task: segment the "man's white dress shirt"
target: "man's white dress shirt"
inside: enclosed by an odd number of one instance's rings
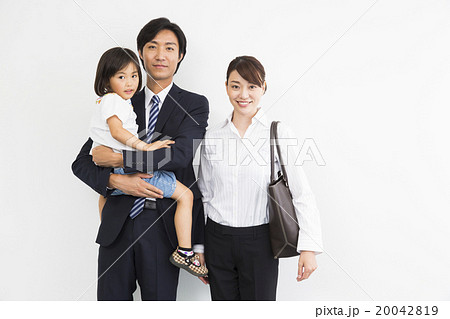
[[[150,113],[151,108],[150,106],[151,100],[155,94],[147,87],[149,86],[145,86],[144,90],[145,92],[145,125],[146,129],[148,128],[148,124]],[[173,85],[172,81],[167,87],[157,94],[160,100],[159,107],[160,111],[163,104],[167,96]]]

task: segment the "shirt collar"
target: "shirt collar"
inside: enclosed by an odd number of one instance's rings
[[[261,123],[262,124],[267,127],[269,127],[269,122],[266,115],[264,114],[263,109],[262,111],[259,107],[257,112],[252,119],[252,125],[257,122]],[[228,125],[231,123],[233,114],[234,111],[230,113],[225,122],[226,125]]]
[[[269,122],[266,115],[265,114],[263,109],[259,108],[258,111],[252,119],[252,123],[254,123],[254,121],[257,121],[264,125],[264,126],[269,127]]]
[[[169,85],[160,92],[157,94],[160,99],[160,102],[159,107],[161,108],[162,105],[169,92],[173,86],[173,80]],[[155,94],[155,93],[151,91],[148,87],[149,86],[145,86],[144,91],[145,89],[145,103],[146,109],[150,104],[151,100]]]

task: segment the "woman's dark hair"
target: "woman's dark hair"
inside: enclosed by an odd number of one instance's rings
[[[177,24],[170,22],[170,20],[166,18],[159,18],[157,19],[153,19],[142,28],[137,37],[137,49],[142,53],[145,45],[149,42],[153,40],[160,31],[165,30],[169,30],[173,32],[178,39],[179,51],[179,57],[183,56],[178,63],[175,72],[176,73],[180,65],[186,54],[187,41],[185,36],[182,30]],[[141,58],[142,65],[145,66],[143,61]]]
[[[108,93],[112,93],[110,86],[110,79],[119,71],[131,63],[135,65],[138,72],[139,79],[139,83],[136,92],[140,91],[142,83],[142,75],[137,56],[134,52],[126,48],[116,47],[106,51],[101,57],[98,64],[96,74],[94,85],[94,91],[98,96],[102,96]]]
[[[249,82],[257,85],[267,91],[267,85],[265,85],[265,71],[263,66],[255,57],[251,56],[239,56],[232,60],[229,65],[227,71],[226,78],[227,82],[232,71],[236,70],[242,78]]]

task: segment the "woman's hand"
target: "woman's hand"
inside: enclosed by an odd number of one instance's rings
[[[299,257],[297,282],[299,282],[303,280],[308,279],[311,274],[317,269],[317,264],[315,256],[315,253],[312,251],[302,251]]]
[[[198,257],[199,255],[200,262],[202,266],[205,265],[205,261],[204,254],[202,253],[197,253]],[[205,277],[198,277],[200,281],[202,281],[205,285],[209,284],[209,281],[208,276],[203,276]]]

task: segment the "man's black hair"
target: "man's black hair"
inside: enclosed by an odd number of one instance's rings
[[[139,52],[143,53],[143,49],[146,44],[154,39],[159,32],[163,30],[169,30],[173,32],[176,36],[178,40],[179,50],[179,57],[182,57],[178,63],[175,72],[176,73],[180,65],[186,54],[186,50],[187,42],[186,38],[182,30],[177,24],[170,22],[170,20],[166,18],[158,18],[152,20],[143,27],[139,33],[137,37],[137,48]],[[143,59],[141,59],[142,64],[144,65]]]

